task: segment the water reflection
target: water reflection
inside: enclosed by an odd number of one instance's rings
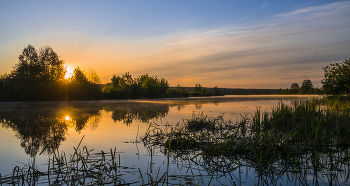
[[[65,141],[65,136],[68,130],[72,128],[79,132],[84,128],[88,120],[93,117],[98,118],[101,112],[97,109],[89,110],[89,109],[82,111],[78,109],[70,107],[59,107],[47,105],[33,104],[25,104],[14,103],[10,104],[1,105],[0,112],[0,121],[3,127],[11,129],[17,133],[16,136],[20,141],[21,146],[27,154],[33,157],[39,153],[44,149],[46,153],[51,153],[51,148],[45,148],[48,147],[59,147],[62,141]]]
[[[53,147],[58,148],[65,139],[68,130],[73,129],[77,132],[81,132],[88,124],[93,131],[97,128],[101,118],[101,111],[112,112],[112,118],[114,122],[122,122],[129,126],[134,120],[138,120],[142,122],[146,123],[153,119],[163,118],[168,114],[169,108],[173,105],[150,103],[141,103],[131,102],[113,103],[91,102],[82,102],[64,103],[57,102],[53,103],[2,103],[0,109],[0,122],[2,127],[11,129],[17,133],[16,137],[20,140],[21,146],[27,154],[33,157],[44,150],[44,153],[51,154],[51,148],[46,147]]]
[[[173,105],[162,104],[150,103],[146,103],[143,102],[139,103],[133,103],[117,105],[112,105],[103,107],[103,111],[104,110],[108,112],[112,112],[112,118],[114,122],[118,122],[116,121],[122,122],[127,125],[128,125],[132,124],[133,120],[138,120],[144,123],[148,122],[152,119],[157,119],[165,117],[168,113],[169,109]]]
[[[67,149],[73,149],[85,134],[81,147],[85,146],[89,149],[95,149],[94,153],[116,147],[121,159],[120,163],[126,167],[140,167],[142,173],[154,172],[154,177],[161,176],[169,169],[169,177],[178,183],[189,178],[192,170],[195,175],[205,175],[196,177],[191,181],[195,184],[209,185],[210,180],[213,184],[222,182],[228,185],[242,182],[250,185],[262,183],[273,184],[286,183],[285,179],[290,177],[305,185],[310,184],[309,174],[312,179],[322,176],[324,172],[314,173],[318,170],[309,169],[307,173],[299,168],[312,167],[317,167],[310,162],[305,154],[304,164],[292,167],[277,161],[273,166],[260,169],[256,162],[250,159],[239,157],[208,156],[193,154],[190,150],[189,154],[175,154],[173,150],[169,153],[159,151],[155,146],[147,146],[143,148],[141,144],[129,142],[134,142],[141,137],[150,125],[157,124],[165,130],[171,130],[177,123],[190,118],[194,112],[210,116],[217,116],[225,112],[225,119],[235,121],[235,118],[250,112],[255,112],[256,107],[270,108],[274,105],[278,104],[278,100],[290,101],[310,98],[263,97],[259,96],[252,97],[247,96],[240,98],[236,97],[202,98],[169,99],[147,100],[119,101],[58,102],[38,103],[0,103],[0,122],[3,128],[9,128],[4,133],[9,134],[12,129],[16,134],[21,146],[27,154],[38,159],[47,157],[37,155],[44,150],[44,154],[52,153],[50,149],[44,147],[51,146],[58,147],[68,155]],[[11,153],[5,151],[7,146],[2,145],[3,150],[0,162],[4,164],[7,160],[3,158],[9,154],[11,167],[5,169],[12,170],[12,162],[20,161],[12,155],[23,151],[18,144],[14,143],[19,151]],[[139,172],[132,174],[127,174],[122,178],[129,182],[139,179]],[[164,118],[170,125],[162,125],[160,121],[155,120]],[[14,147],[9,146],[7,150],[14,151]],[[171,161],[168,167],[167,161]],[[334,169],[326,169],[330,172]],[[5,167],[1,163],[0,167]],[[347,169],[343,173],[348,173]],[[326,182],[331,183],[331,179]],[[336,156],[340,158],[341,154]],[[324,161],[332,162],[325,159]],[[192,167],[191,171],[188,166]],[[320,180],[324,181],[324,177]]]
[[[11,129],[16,132],[16,136],[20,141],[21,146],[27,154],[33,157],[43,151],[48,154],[52,153],[50,149],[45,147],[59,147],[64,140],[65,142],[67,132],[72,129],[79,133],[88,126],[93,130],[97,128],[100,122],[102,112],[112,113],[110,118],[115,122],[121,122],[129,126],[136,120],[147,124],[150,120],[162,118],[167,116],[171,107],[176,107],[178,111],[182,110],[188,105],[194,105],[196,110],[200,110],[204,104],[210,104],[214,103],[216,106],[222,103],[242,101],[260,100],[264,100],[276,99],[276,97],[263,97],[259,96],[251,97],[245,97],[241,98],[235,97],[201,98],[169,99],[147,100],[123,101],[109,101],[65,102],[26,103],[0,103],[0,122],[2,127]],[[178,118],[178,122],[182,118]]]

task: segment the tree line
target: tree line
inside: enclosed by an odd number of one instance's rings
[[[29,45],[23,49],[22,53],[19,57],[18,64],[15,65],[13,70],[9,73],[1,75],[0,80],[0,101],[45,101],[68,100],[76,100],[97,99],[101,98],[101,90],[100,85],[88,80],[84,71],[79,68],[76,68],[72,77],[68,79],[65,79],[66,69],[64,65],[64,61],[60,59],[56,52],[51,47],[47,46],[42,47],[37,51],[33,46]]]
[[[111,78],[111,82],[101,86],[99,78],[94,70],[90,71],[88,75],[78,67],[74,71],[73,75],[69,78],[65,78],[66,70],[64,62],[51,47],[45,46],[37,50],[32,46],[28,45],[19,57],[18,62],[10,73],[5,73],[0,76],[0,101],[48,101],[71,100],[115,99],[154,98],[174,97],[205,96],[222,95],[218,87],[214,87],[209,91],[202,87],[200,83],[196,84],[193,92],[188,92],[183,86],[170,87],[168,81],[163,78],[146,74],[142,75],[137,78],[133,78],[128,72],[120,76],[115,75]],[[324,72],[324,77],[322,81],[322,88],[315,88],[309,79],[304,80],[299,88],[299,83],[293,83],[289,89],[278,89],[277,94],[315,94],[338,95],[349,95],[350,91],[350,59],[340,63],[331,64],[323,68]],[[258,92],[250,92],[250,94],[261,94]]]
[[[85,100],[108,99],[123,99],[146,98],[181,97],[196,96],[222,95],[216,86],[213,91],[207,91],[199,84],[196,85],[197,89],[193,92],[187,92],[184,88],[179,85],[174,88],[170,88],[168,81],[163,78],[146,74],[142,75],[137,78],[133,78],[129,72],[119,76],[114,75],[111,80],[107,85],[101,85],[97,73],[93,70],[87,73],[77,67],[70,78],[65,78],[66,70],[64,62],[51,47],[47,46],[42,47],[38,50],[29,44],[22,52],[19,58],[18,64],[15,65],[10,73],[5,73],[0,76],[0,101],[38,101]]]
[[[314,87],[312,81],[308,79],[305,79],[302,83],[301,87],[300,88],[298,83],[292,83],[289,89],[280,89],[276,92],[279,94],[323,94],[322,89]]]
[[[345,96],[350,97],[350,58],[340,63],[335,63],[330,65],[323,68],[324,72],[324,77],[321,82],[322,84],[322,88],[314,88],[313,84],[312,84],[311,80],[307,79],[302,82],[302,85],[299,89],[299,85],[297,83],[293,83],[289,89],[280,89],[279,92],[281,94],[324,94],[330,96]]]

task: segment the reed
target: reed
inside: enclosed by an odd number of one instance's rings
[[[328,101],[326,106],[322,105],[323,100],[314,100],[305,103],[297,102],[291,105],[281,103],[272,109],[270,113],[266,112],[262,113],[259,109],[251,116],[243,116],[239,122],[224,121],[223,116],[211,118],[203,115],[194,115],[192,119],[185,120],[177,125],[168,132],[156,128],[150,128],[143,139],[144,143],[150,146],[156,146],[165,152],[167,148],[171,148],[176,157],[186,158],[190,153],[197,154],[193,156],[201,161],[208,162],[204,166],[221,165],[210,169],[220,172],[227,172],[232,168],[227,162],[238,162],[238,167],[241,166],[240,162],[245,162],[245,165],[253,168],[263,175],[279,176],[291,173],[296,177],[302,179],[311,171],[317,174],[327,174],[330,172],[337,174],[342,172],[341,166],[349,166],[350,126],[349,102]],[[267,184],[269,179],[262,179],[262,181]],[[237,181],[241,182],[241,178]]]

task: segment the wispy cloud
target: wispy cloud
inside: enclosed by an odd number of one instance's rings
[[[268,3],[268,2],[264,3],[260,8],[261,9],[266,8]]]
[[[320,86],[323,74],[322,68],[330,63],[339,62],[350,57],[348,53],[350,46],[350,14],[349,10],[350,2],[335,3],[302,9],[277,15],[260,24],[247,26],[231,26],[204,31],[196,34],[188,35],[178,38],[166,45],[167,48],[151,55],[133,61],[132,64],[142,63],[139,61],[148,61],[150,65],[146,68],[142,67],[135,69],[136,73],[148,72],[169,79],[171,84],[175,85],[180,83],[186,86],[201,82],[206,86],[253,87],[259,88],[268,87],[272,88],[287,87],[293,82],[301,83],[303,79],[311,79],[316,86]]]
[[[62,41],[54,47],[55,51],[69,64],[79,66],[83,69],[94,68],[101,77],[102,82],[109,82],[113,74],[121,74],[129,71],[134,77],[146,73],[167,79],[173,87],[179,83],[184,86],[194,86],[197,82],[205,86],[212,86],[242,88],[287,88],[293,83],[300,83],[305,79],[311,79],[316,86],[320,86],[323,74],[322,68],[330,63],[341,62],[349,57],[350,39],[350,1],[345,1],[300,9],[273,16],[257,24],[245,25],[231,25],[205,30],[187,30],[182,32],[130,42],[114,38],[81,38],[75,35],[65,38],[58,38]],[[58,43],[45,38],[38,43],[34,43],[35,46],[41,46],[46,43]],[[266,2],[261,8],[267,7]],[[70,41],[68,47],[66,40]]]

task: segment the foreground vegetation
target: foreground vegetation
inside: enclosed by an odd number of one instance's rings
[[[169,163],[192,165],[188,168],[192,171],[191,183],[209,185],[211,181],[224,177],[228,177],[232,180],[231,184],[241,183],[241,170],[251,168],[256,172],[257,185],[276,185],[281,183],[286,175],[292,183],[310,184],[309,175],[313,175],[314,185],[323,184],[329,184],[342,185],[350,181],[350,103],[347,97],[331,98],[315,99],[309,102],[289,105],[281,103],[269,112],[262,112],[258,109],[253,115],[246,115],[236,122],[224,120],[224,116],[210,117],[202,115],[194,115],[192,119],[188,119],[169,129],[163,128],[155,124],[151,124],[149,129],[141,139],[145,146],[149,149],[150,155],[157,149],[164,153],[168,160],[165,166],[169,167]],[[133,174],[139,175],[138,181],[127,183],[122,177],[130,173],[130,167],[125,167],[120,164],[120,157],[116,151],[111,149],[110,152],[93,153],[85,147],[81,150],[77,147],[74,154],[68,158],[53,147],[48,146],[45,148],[52,148],[53,157],[48,162],[47,171],[39,171],[34,163],[21,167],[15,167],[12,175],[1,178],[0,182],[8,184],[31,184],[39,183],[75,185],[114,184],[136,184],[153,185],[171,183],[175,185],[189,176],[173,175],[167,170],[154,174],[143,172],[139,169],[132,169]],[[198,170],[204,170],[200,175],[192,173]],[[207,182],[200,181],[206,177]]]
[[[323,182],[343,185],[349,181],[350,151],[350,102],[341,102],[337,99],[322,99],[304,103],[296,103],[290,106],[282,103],[268,112],[261,113],[259,109],[253,116],[243,116],[240,122],[224,121],[223,116],[212,118],[201,115],[196,116],[179,124],[168,132],[156,127],[150,130],[143,140],[149,146],[158,146],[164,153],[170,148],[176,157],[185,158],[196,152],[191,158],[200,156],[203,162],[203,166],[216,166],[213,170],[223,173],[230,173],[233,168],[232,163],[244,162],[244,164],[255,169],[258,175],[269,179],[263,180],[266,185],[277,183],[278,178],[287,173],[291,173],[303,184],[307,184],[307,174],[313,174],[317,179],[325,175],[330,175]],[[328,106],[320,104],[326,102]]]

